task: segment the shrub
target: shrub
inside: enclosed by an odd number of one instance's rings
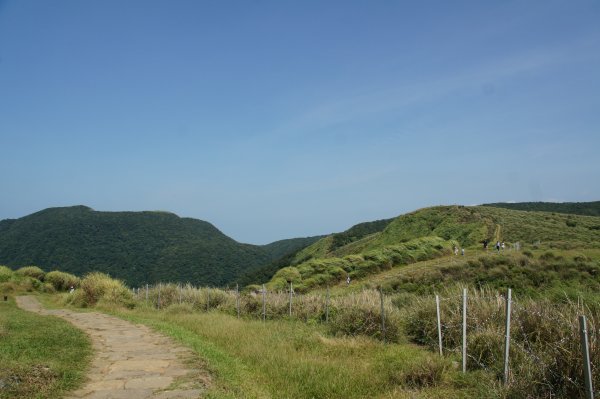
[[[10,280],[11,279],[13,275],[13,271],[9,268],[5,266],[1,266],[0,264],[0,283],[6,282]]]
[[[333,334],[342,335],[364,335],[379,339],[383,339],[381,328],[382,315],[381,312],[380,293],[374,290],[366,290],[359,294],[336,298],[331,302],[330,319],[330,330]],[[392,304],[390,298],[385,298],[384,302],[385,316],[385,324],[386,328],[385,335],[385,340],[397,342],[400,337],[400,319],[398,310]]]
[[[122,305],[130,307],[132,304],[133,298],[130,290],[126,287],[122,281],[114,279],[105,274],[97,272],[93,272],[84,277],[80,284],[80,289],[76,290],[74,294],[69,297],[71,303],[85,307],[94,305],[101,301],[109,303]]]
[[[63,291],[68,290],[71,286],[77,288],[80,283],[80,279],[76,276],[68,273],[57,271],[52,271],[47,273],[45,277],[45,281],[49,283],[58,291]]]
[[[15,271],[18,275],[23,276],[30,277],[38,280],[43,281],[45,273],[42,269],[36,266],[24,266]]]

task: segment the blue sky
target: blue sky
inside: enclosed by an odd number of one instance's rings
[[[47,207],[85,204],[97,210],[165,210],[208,221],[238,241],[261,244],[279,239],[341,231],[356,223],[395,216],[422,207],[440,204],[472,204],[501,201],[588,201],[600,199],[600,3],[596,1],[475,1],[471,2],[315,1],[4,1],[0,0],[0,219],[20,217]]]

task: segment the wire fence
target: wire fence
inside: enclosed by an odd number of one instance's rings
[[[174,309],[203,312],[220,311],[239,317],[263,320],[294,319],[324,323],[335,333],[347,335],[368,335],[386,342],[398,341],[404,330],[419,343],[427,345],[442,356],[461,361],[462,371],[483,370],[495,376],[506,388],[508,392],[529,392],[527,396],[512,395],[518,397],[564,398],[595,398],[594,387],[600,386],[599,312],[597,308],[591,309],[580,302],[557,303],[542,299],[513,298],[510,291],[501,293],[486,289],[466,290],[428,297],[419,297],[404,309],[395,305],[392,297],[376,290],[365,290],[340,296],[330,296],[329,290],[316,294],[295,294],[292,284],[286,291],[268,291],[264,286],[258,291],[241,293],[239,289],[196,288],[190,285],[159,284],[133,289],[135,300],[157,309]]]

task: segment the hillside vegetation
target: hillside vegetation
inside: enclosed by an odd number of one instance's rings
[[[540,212],[529,212],[482,206],[469,207],[461,206],[439,206],[418,210],[398,217],[387,223],[382,231],[369,234],[341,246],[333,245],[334,236],[328,236],[300,251],[291,261],[289,267],[284,267],[273,276],[269,285],[279,287],[287,280],[308,288],[342,281],[347,277],[364,277],[398,265],[404,265],[449,254],[455,248],[481,248],[484,241],[490,242],[490,249],[498,240],[510,246],[517,243],[521,246],[542,244],[549,248],[571,249],[576,248],[600,248],[600,218],[596,217]],[[419,257],[406,256],[412,251],[421,252]],[[405,257],[397,256],[391,253],[403,253]]]
[[[534,211],[551,212],[573,214],[589,216],[600,216],[600,201],[593,202],[566,202],[562,203],[544,202],[532,202],[510,203],[498,203],[482,204],[485,206],[498,207],[508,209],[530,211]]]
[[[132,285],[162,281],[179,281],[207,285],[225,285],[244,273],[267,264],[288,251],[293,251],[312,242],[310,238],[280,241],[266,246],[258,246],[238,243],[225,235],[208,222],[189,218],[181,218],[174,214],[166,212],[98,212],[83,206],[50,208],[16,220],[4,220],[0,222],[0,263],[16,268],[27,265],[36,265],[47,271],[55,269],[78,275],[93,271],[101,271],[126,281]]]

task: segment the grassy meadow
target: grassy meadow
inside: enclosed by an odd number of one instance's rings
[[[90,340],[85,334],[67,322],[55,317],[39,315],[18,309],[12,296],[9,301],[0,303],[0,399],[15,398],[61,398],[67,392],[76,388],[82,384],[92,353]]]

